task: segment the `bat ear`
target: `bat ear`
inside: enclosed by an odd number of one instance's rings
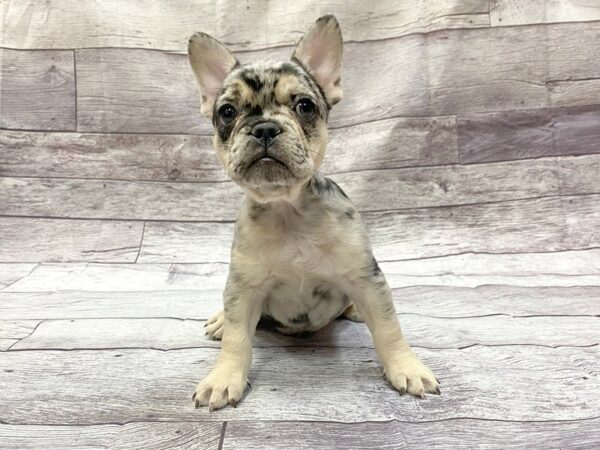
[[[329,104],[333,105],[340,101],[342,97],[341,76],[341,68],[343,49],[343,43],[341,31],[338,23],[334,16],[329,15],[319,18],[302,38],[294,51],[292,58],[298,60],[309,72],[323,91]]]
[[[188,55],[191,66],[201,91],[201,112],[208,117],[212,117],[212,111],[216,97],[224,82],[227,76],[239,63],[230,51],[217,40],[207,34],[198,32],[190,38],[188,46]]]

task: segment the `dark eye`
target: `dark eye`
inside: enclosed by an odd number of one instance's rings
[[[302,117],[307,119],[312,118],[315,114],[316,110],[315,105],[310,99],[304,98],[299,101],[296,105],[296,112]]]
[[[221,107],[218,112],[220,122],[224,125],[227,125],[231,123],[236,116],[236,112],[235,108],[231,105],[230,104],[226,104],[222,106]]]

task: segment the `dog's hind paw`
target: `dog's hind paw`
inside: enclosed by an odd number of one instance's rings
[[[211,339],[218,340],[222,339],[224,324],[224,313],[225,312],[221,311],[209,318],[205,325],[204,324],[205,330],[205,334],[209,336]]]
[[[365,322],[354,304],[350,304],[344,311],[342,314],[342,317],[355,322]]]

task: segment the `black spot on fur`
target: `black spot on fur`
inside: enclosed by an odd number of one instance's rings
[[[243,72],[241,75],[242,80],[252,89],[256,92],[260,91],[264,85],[263,81],[259,78],[257,74],[252,72]]]
[[[314,288],[312,292],[312,296],[315,298],[319,298],[323,300],[331,300],[332,296],[331,292],[329,289],[323,288],[319,285]]]
[[[341,189],[337,183],[330,179],[326,179],[328,180],[335,191],[342,196],[347,199],[349,199],[345,192]]]
[[[302,313],[295,317],[289,319],[289,323],[296,325],[304,324],[308,324],[310,321],[308,315],[308,313]]]
[[[385,277],[378,264],[374,257],[371,257],[370,262],[363,267],[363,274],[361,278],[367,281],[380,288],[385,287],[387,283]]]
[[[259,203],[255,203],[250,207],[249,214],[250,219],[255,221],[263,214],[264,214],[267,209],[267,206]]]
[[[239,99],[241,95],[240,89],[239,89],[238,85],[235,85],[230,88],[229,94],[226,99],[223,100],[228,101],[231,103],[235,103],[237,99]]]
[[[262,116],[263,111],[261,107],[257,105],[252,107],[248,110],[248,116]]]
[[[372,258],[370,269],[371,276],[373,277],[377,277],[381,275],[383,273],[382,272],[375,258]]]
[[[349,199],[343,190],[334,181],[329,178],[321,176],[315,175],[311,182],[315,193],[319,195],[328,194],[339,195],[346,199]]]
[[[226,142],[229,138],[233,129],[233,123],[226,126],[222,125],[223,124],[217,124],[217,131],[219,136],[223,142]]]
[[[260,319],[258,326],[263,329],[274,331],[276,330],[276,328],[284,326],[285,325],[275,319],[271,316],[266,314],[263,314]]]
[[[323,177],[317,176],[313,176],[312,180],[311,181],[311,185],[313,188],[316,194],[319,195],[323,194],[326,190],[326,184]]]
[[[391,298],[383,304],[383,310],[386,315],[390,316],[394,316],[396,313],[395,307]]]
[[[344,212],[344,217],[345,215],[348,219],[353,220],[355,216],[355,211],[353,209],[349,209]]]
[[[288,62],[284,62],[279,67],[272,69],[272,73],[276,76],[276,81],[282,75],[286,74],[290,74],[296,76],[300,76],[302,72],[298,65]]]

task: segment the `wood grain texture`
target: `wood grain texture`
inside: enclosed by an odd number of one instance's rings
[[[4,292],[34,292],[54,290],[115,291],[138,291],[223,289],[228,271],[228,264],[211,263],[207,264],[123,264],[101,263],[46,263],[37,265],[35,269],[3,289]]]
[[[135,262],[141,243],[143,222],[99,221],[51,219],[28,219],[0,217],[0,235],[2,235],[2,248],[0,252],[0,262],[51,262],[82,261]]]
[[[510,284],[521,286],[600,286],[600,249],[547,253],[499,254],[465,254],[419,260],[392,261],[379,264],[392,288],[423,285],[428,286],[458,286],[475,287],[487,284]],[[223,290],[228,270],[228,264],[209,263],[205,264],[135,264],[54,263],[37,265],[33,271],[4,288],[2,292],[42,292],[65,290],[94,292],[149,291]]]
[[[401,314],[419,314],[431,317],[452,318],[503,315],[512,317],[581,315],[600,316],[600,286],[534,287],[524,287],[504,285],[483,285],[475,288],[458,286],[414,286],[392,289],[397,312]],[[0,292],[0,317],[6,320],[105,318],[171,318],[205,320],[222,308],[222,291],[216,288],[195,290],[159,291],[116,291],[92,292],[88,291]]]
[[[451,116],[442,116],[438,117],[424,117],[384,119],[348,127],[330,129],[326,156],[321,170],[327,174],[331,174],[361,170],[443,165],[458,163],[456,118]]]
[[[397,421],[348,424],[338,423],[245,421],[228,421],[223,447],[226,450],[262,450],[266,441],[271,449],[304,449],[308,450],[327,449],[346,450],[350,442],[353,449],[386,449],[390,450],[424,448],[433,449],[464,449],[470,446],[481,448],[523,449],[535,447],[544,448],[579,449],[591,449],[600,445],[600,418],[581,421],[528,422],[481,421],[470,419],[458,419],[440,422],[420,423],[409,423],[403,420]]]
[[[236,219],[243,195],[242,190],[232,183],[188,183],[40,178],[2,177],[0,181],[0,201],[3,205],[3,213],[8,215],[40,217],[101,218],[128,220],[231,221]],[[555,160],[540,160],[533,162],[504,162],[493,165],[441,166],[435,167],[374,170],[338,174],[332,177],[346,191],[359,211],[444,206],[519,199],[558,194],[558,175]]]
[[[140,134],[44,133],[0,130],[0,144],[6,151],[0,153],[0,175],[7,176],[87,178],[163,181],[224,181],[228,179],[213,149],[211,140],[209,136]],[[432,118],[393,118],[331,131],[327,153],[322,170],[327,173],[345,172],[358,170],[437,165],[457,163],[456,126],[454,117],[436,117]]]
[[[332,177],[345,191],[360,211],[371,211],[455,205],[531,198],[556,193],[558,184],[555,163],[551,160],[539,160],[534,163],[506,162],[495,165],[465,166],[454,165],[437,167],[402,169],[394,169],[341,174]]]
[[[43,5],[31,0],[16,3],[8,2],[4,4],[5,23],[0,38],[0,46],[27,48],[136,47],[185,52],[189,36],[197,31],[208,32],[237,50],[294,44],[316,18],[325,14],[334,14],[343,26],[345,40],[356,41],[390,38],[412,33],[423,33],[445,28],[489,26],[488,2],[480,0],[446,0],[433,2],[425,0],[407,3],[390,0],[378,1],[377,5],[357,0],[348,1],[330,0],[324,2],[311,0],[289,4],[276,2],[267,6],[259,0],[251,0],[241,5],[235,2],[202,0],[185,0],[169,4],[159,1],[128,0],[124,1],[111,0],[98,3],[91,0],[52,1]],[[95,33],[88,32],[91,26]]]
[[[600,20],[600,5],[594,0],[490,0],[490,21],[492,26],[503,26],[558,22],[579,22]]]
[[[597,175],[600,168],[600,157],[590,156],[581,156],[577,158],[567,158],[559,160],[560,170],[560,190],[564,195],[581,193],[586,192],[600,192],[600,181]],[[567,201],[566,206],[570,207],[571,202]]]
[[[600,406],[596,400],[600,382],[597,369],[600,356],[597,348],[550,348],[530,346],[487,347],[477,346],[461,350],[435,350],[419,349],[418,353],[437,375],[442,384],[442,396],[429,396],[423,401],[399,395],[386,384],[373,349],[307,348],[255,348],[250,377],[252,389],[237,409],[229,408],[210,414],[206,408],[194,410],[190,395],[199,378],[210,370],[217,355],[217,349],[191,349],[170,351],[144,350],[64,351],[17,351],[0,353],[0,363],[4,369],[0,374],[4,408],[0,412],[0,420],[6,424],[96,424],[105,422],[120,423],[140,420],[173,421],[192,420],[196,421],[253,420],[260,416],[261,420],[384,421],[395,419],[418,422],[456,418],[472,418],[506,420],[573,420],[599,417]],[[61,377],[47,377],[48,373],[62,373]],[[44,392],[44,402],[39,401],[40,392]]]
[[[0,264],[0,290],[5,288],[31,273],[31,271],[36,268],[38,264],[28,263],[12,263],[10,264]]]
[[[200,262],[217,262],[228,263],[230,259],[231,247],[233,241],[234,223],[185,223],[163,222],[148,222],[145,227],[144,238],[137,262],[144,263],[157,262],[164,263],[187,262],[191,263]]]
[[[600,106],[589,107],[546,109],[500,112],[460,116],[457,120],[459,155],[461,163],[465,164],[564,155],[576,155],[600,153]]]
[[[550,100],[550,106],[554,107],[558,107],[582,105],[592,105],[600,103],[600,76],[595,79],[586,79],[548,82],[547,86],[549,90]]]
[[[474,29],[446,30],[427,35],[419,34],[396,39],[346,44],[344,82],[346,97],[332,112],[330,123],[333,128],[398,116],[447,115],[478,112],[596,104],[599,96],[590,89],[578,89],[578,80],[600,76],[591,56],[599,52],[600,23],[592,22],[586,25],[586,40],[580,41],[580,24],[536,25],[516,28],[506,27]],[[185,55],[145,50],[105,49],[77,50],[79,131],[179,133],[211,133],[210,121],[200,118],[198,110],[198,93]],[[288,58],[292,48],[279,47],[271,49],[246,52],[238,55],[243,62],[264,58]],[[377,86],[366,94],[363,86]],[[364,67],[378,67],[377,71],[365,71]]]
[[[0,49],[0,128],[48,130],[74,130],[76,126],[76,109],[74,59],[73,51],[49,51],[45,50],[27,51],[17,51],[9,49]],[[5,8],[6,3],[0,7]]]
[[[22,320],[39,318],[46,319],[107,318],[153,318],[170,317],[174,318],[204,320],[222,308],[223,291],[217,288],[187,290],[167,291],[163,290],[149,291],[85,291],[59,290],[44,292],[0,292],[0,317],[5,320]],[[566,298],[565,303],[577,307],[581,304],[575,299]],[[592,289],[590,295],[596,292]]]
[[[368,230],[376,258],[380,261],[413,260],[466,253],[490,253],[494,254],[573,250],[600,247],[600,235],[596,232],[600,227],[600,195],[574,195],[495,203],[438,208],[427,208],[363,213],[363,219]],[[0,229],[3,233],[5,245],[0,254],[0,262],[63,262],[67,261],[165,263],[228,263],[233,239],[233,223],[138,222],[25,218],[0,218]],[[600,191],[597,178],[576,178],[583,167],[596,167],[583,160],[576,164],[571,160],[566,168],[572,173],[563,184],[573,194],[582,189]]]
[[[223,181],[227,178],[212,147],[211,139],[207,136],[154,135],[65,133],[44,133],[0,130],[0,146],[7,151],[0,152],[0,175],[8,176],[86,178],[162,181]]]
[[[413,347],[436,349],[453,348],[459,349],[475,345],[503,346],[508,345],[575,346],[584,347],[600,345],[600,317],[540,317],[518,318],[500,316],[469,318],[434,318],[411,314],[399,316],[403,332]],[[205,336],[202,321],[170,318],[143,318],[128,319],[115,318],[111,319],[87,319],[43,320],[33,333],[29,332],[12,346],[11,350],[26,350],[59,349],[63,350],[86,349],[143,348],[167,350],[202,347],[220,348],[220,343]],[[320,330],[305,337],[287,336],[274,331],[260,330],[253,342],[253,347],[335,347],[340,348],[373,347],[372,339],[366,325],[344,320],[337,320]],[[3,327],[10,327],[14,322],[0,320],[0,335],[16,338],[13,334],[3,332]]]
[[[208,121],[200,115],[198,96],[189,91],[195,84],[194,77],[185,56],[151,51],[136,51],[125,49],[95,49],[93,50],[77,50],[75,54],[77,66],[78,86],[77,104],[78,114],[78,131],[88,132],[97,131],[151,133],[197,133],[210,131]]]
[[[521,286],[591,286],[600,285],[600,251],[594,249],[585,251],[570,251],[551,253],[499,254],[466,254],[421,260],[385,262],[380,265],[390,285],[394,287],[425,285],[467,286],[474,287],[484,284],[511,284]]]
[[[3,205],[3,213],[8,215],[50,217],[79,218],[131,219],[136,220],[154,219],[163,220],[235,220],[242,197],[242,190],[232,183],[187,183],[101,180],[5,177],[0,179],[0,201]]]
[[[438,257],[469,252],[480,253],[513,253],[574,250],[600,246],[600,238],[596,231],[600,226],[600,217],[593,212],[600,209],[600,196],[553,197],[485,204],[478,204],[438,208],[410,209],[399,211],[364,212],[362,218],[368,230],[376,258],[381,261],[405,260]],[[144,239],[138,261],[149,263],[183,263],[228,262],[230,249],[233,239],[233,224],[207,223],[148,222],[145,226]],[[593,189],[598,184],[596,176],[590,176],[587,184],[575,175],[585,167],[595,167],[584,160],[577,164],[569,160],[566,172],[565,190],[571,191]]]
[[[471,205],[443,208],[431,208],[407,210],[396,212],[366,213],[365,217],[376,257],[383,261],[417,259],[469,253],[488,253],[493,254],[547,252],[594,248],[600,245],[599,236],[597,232],[600,218],[596,212],[599,208],[600,196],[595,195],[556,197],[506,202],[482,205]]]
[[[4,177],[0,179],[0,199],[3,214],[19,216],[138,220],[234,221],[242,198],[242,190],[232,183],[187,183],[68,179]],[[566,187],[564,193],[584,194],[597,192],[593,178],[587,183],[573,184],[569,179],[571,165],[583,162],[597,164],[599,157],[594,155],[580,160],[552,159],[506,162],[492,164],[370,171],[340,174],[333,177],[345,189],[360,211],[446,206],[528,198],[558,194],[559,190],[559,178]],[[565,177],[559,172],[565,166]]]
[[[548,65],[549,83],[557,81],[574,81],[600,78],[600,68],[593,60],[600,50],[600,43],[597,38],[600,30],[600,22],[596,20],[595,22],[551,25],[547,27],[547,45]],[[590,105],[597,104],[597,96],[593,99],[588,99]],[[590,40],[590,45],[581,46],[581,42]],[[564,32],[568,29],[572,31],[571,36]],[[600,5],[596,4],[596,10],[600,13]]]
[[[0,351],[5,351],[20,340],[31,334],[40,322],[33,320],[28,320],[10,321],[0,320]]]
[[[123,424],[111,424],[88,426],[71,425],[67,426],[32,426],[0,424],[0,440],[4,450],[54,449],[75,450],[98,450],[102,449],[129,450],[149,448],[159,450],[175,449],[190,450],[201,448],[208,450],[218,450],[222,425],[217,422],[185,422],[163,423],[149,421]]]
[[[12,346],[19,341],[19,339],[13,338],[0,338],[0,351],[5,351],[9,349]]]

